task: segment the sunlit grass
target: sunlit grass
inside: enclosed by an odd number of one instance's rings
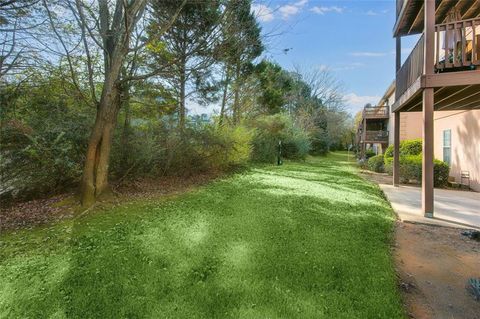
[[[403,312],[396,286],[389,246],[394,215],[377,187],[362,180],[347,160],[346,154],[333,154],[326,158],[310,158],[304,163],[288,162],[281,166],[261,167],[209,185],[191,193],[168,199],[132,203],[41,229],[5,234],[0,237],[0,318],[7,318],[261,318],[403,318]]]

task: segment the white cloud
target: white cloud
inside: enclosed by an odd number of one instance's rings
[[[357,69],[365,66],[365,64],[363,63],[357,62],[353,62],[351,63],[343,64],[332,68],[333,71],[344,71]]]
[[[324,71],[331,70],[331,69],[328,65],[322,64],[318,65],[317,67],[320,71]]]
[[[338,13],[343,13],[344,9],[340,7],[336,6],[314,6],[309,10],[315,13],[321,15],[325,15],[323,14],[331,12]]]
[[[290,16],[298,14],[300,10],[300,8],[294,5],[284,5],[279,8],[279,12],[281,13],[283,19],[288,19]]]
[[[388,54],[384,52],[351,52],[349,55],[357,57],[380,57],[385,56]]]
[[[281,15],[284,20],[288,19],[289,17],[297,14],[300,13],[301,9],[308,3],[308,0],[301,0],[291,4],[287,4],[282,6],[278,9]]]
[[[365,66],[365,64],[363,63],[357,62],[354,62],[350,63],[342,63],[331,65],[329,65],[321,64],[315,67],[322,71],[326,71],[324,70],[333,71],[345,71],[357,69]]]
[[[297,2],[296,1],[295,6],[302,7],[308,3],[308,0],[301,0]]]
[[[389,12],[387,9],[383,10],[375,11],[377,10],[371,10],[371,9],[367,11],[366,10],[365,14],[370,16],[374,16],[383,15]]]
[[[355,113],[360,110],[366,105],[364,104],[370,103],[374,105],[382,98],[379,96],[361,96],[356,94],[352,92],[353,93],[346,94],[344,97],[347,108],[353,113]]]
[[[264,22],[269,22],[273,20],[274,18],[273,12],[271,8],[263,4],[252,4],[251,9],[254,14],[259,21]]]

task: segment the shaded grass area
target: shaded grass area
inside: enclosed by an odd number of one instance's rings
[[[389,245],[393,226],[393,213],[377,187],[361,179],[342,152],[327,157],[311,158],[305,163],[289,162],[280,167],[262,167],[211,184],[191,193],[159,200],[139,201],[32,231],[20,231],[0,236],[0,318],[242,318],[403,318],[404,314],[397,289]]]

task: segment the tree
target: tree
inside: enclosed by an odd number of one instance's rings
[[[186,101],[190,98],[197,98],[201,100],[208,100],[214,90],[211,82],[212,76],[211,66],[215,63],[214,53],[220,34],[219,22],[221,17],[220,2],[215,0],[211,1],[187,0],[175,21],[168,30],[162,33],[162,28],[178,8],[178,1],[174,0],[159,1],[154,8],[153,15],[154,19],[149,28],[149,36],[151,40],[149,44],[151,51],[155,58],[153,62],[155,67],[160,64],[163,68],[162,79],[168,83],[170,89],[174,91],[178,102],[178,121],[181,131],[185,127],[186,113]]]
[[[86,206],[90,205],[109,188],[108,181],[108,173],[113,134],[117,119],[118,112],[128,95],[131,81],[148,78],[157,72],[134,75],[132,70],[137,70],[136,60],[139,56],[138,51],[144,48],[146,44],[138,23],[144,15],[148,0],[99,0],[93,3],[82,0],[61,0],[51,1],[41,0],[47,13],[50,26],[61,52],[55,52],[67,66],[69,77],[83,99],[89,100],[96,109],[96,117],[90,136],[87,148],[81,184],[81,203]],[[185,1],[176,5],[178,9],[172,13],[169,19],[162,28],[162,32],[169,28],[177,16]],[[81,73],[77,64],[78,59],[86,70]],[[97,61],[97,56],[101,56],[104,62]],[[101,69],[100,75],[95,71]],[[63,11],[61,15],[56,11]]]
[[[31,39],[30,31],[43,23],[44,19],[39,15],[34,14],[38,9],[38,4],[41,0],[6,0],[0,2],[0,81],[8,74],[19,74],[21,70],[31,66],[35,55],[35,48],[24,40],[27,38]]]
[[[240,117],[239,96],[242,86],[245,82],[246,78],[252,71],[252,61],[262,53],[263,49],[261,38],[261,29],[257,22],[255,17],[251,10],[251,0],[232,0],[227,3],[224,17],[222,25],[222,40],[220,59],[224,63],[223,78],[223,90],[219,123],[222,124],[225,113],[229,86],[232,86],[233,94],[233,101],[232,105],[233,117],[233,122],[238,123]]]
[[[98,0],[96,7],[87,2],[81,0],[69,1],[69,0],[52,3],[43,0],[43,5],[47,12],[51,28],[63,50],[63,55],[66,59],[72,80],[82,95],[85,95],[84,88],[80,80],[74,65],[71,43],[69,36],[76,38],[83,46],[82,53],[86,55],[87,75],[87,80],[92,100],[96,108],[96,117],[88,143],[81,184],[81,203],[87,206],[92,204],[96,198],[108,189],[108,173],[109,159],[114,128],[121,103],[120,87],[121,73],[127,55],[129,51],[131,38],[137,23],[144,12],[147,0],[116,1]],[[56,5],[68,9],[78,27],[79,33],[66,34],[65,29],[59,29],[56,20],[58,16],[52,9]],[[100,99],[97,99],[93,61],[91,52],[98,49],[103,57],[102,69],[103,77],[101,81]]]
[[[258,98],[258,104],[262,111],[267,113],[274,114],[283,111],[287,103],[287,97],[291,90],[293,83],[291,76],[277,64],[266,60],[264,60],[255,66],[255,76],[258,82],[258,88],[260,92]]]

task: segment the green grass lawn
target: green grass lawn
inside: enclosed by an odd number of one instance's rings
[[[281,166],[255,168],[246,173],[227,178],[183,195],[127,204],[104,211],[93,212],[80,218],[33,230],[26,230],[0,235],[0,318],[301,318],[403,318],[404,314],[396,282],[390,248],[394,215],[378,188],[357,176],[355,167],[346,162],[346,154],[337,153],[325,158],[311,158],[304,163],[288,162]]]

